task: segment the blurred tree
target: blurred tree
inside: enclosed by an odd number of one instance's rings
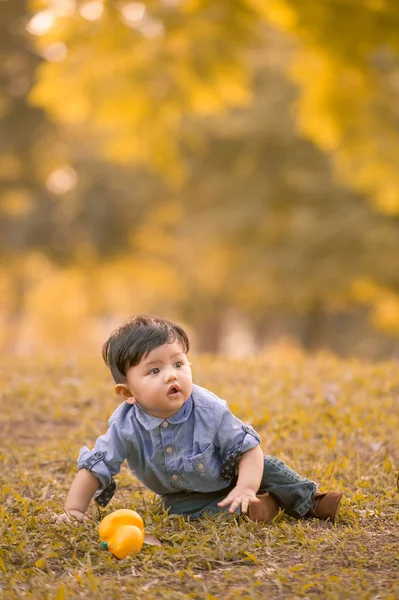
[[[27,99],[35,79],[37,68],[46,58],[37,52],[27,31],[27,2],[21,0],[0,2],[0,254],[2,258],[0,271],[1,307],[2,319],[9,324],[3,331],[2,343],[11,349],[27,309],[38,311],[38,301],[31,301],[32,294],[41,298],[43,313],[50,317],[50,306],[58,306],[58,319],[64,322],[66,330],[72,331],[67,318],[63,316],[61,303],[65,296],[48,259],[62,265],[80,264],[86,275],[88,297],[94,270],[99,260],[120,254],[129,244],[129,240],[135,229],[139,227],[142,216],[160,196],[164,188],[161,182],[143,170],[129,172],[120,166],[102,161],[88,151],[89,142],[85,143],[83,136],[78,143],[71,132],[51,119],[43,109],[33,107]],[[66,285],[73,303],[74,282],[79,282],[79,275],[72,271],[66,271]],[[60,294],[58,302],[48,302],[58,289]],[[54,293],[49,288],[51,280],[55,287]],[[40,284],[44,278],[46,286]]]
[[[50,258],[62,263],[70,262],[81,256],[108,256],[119,253],[129,242],[129,237],[148,209],[164,188],[162,182],[144,170],[127,170],[119,165],[99,160],[93,151],[92,140],[86,140],[83,135],[77,140],[72,132],[55,121],[42,109],[36,108],[28,102],[28,96],[35,81],[38,66],[48,60],[33,47],[31,38],[26,31],[28,3],[22,0],[0,2],[0,187],[0,253],[17,257],[27,252],[43,252]]]
[[[395,159],[399,149],[398,50],[399,6],[395,0],[369,0],[364,2],[273,0],[197,0],[134,2],[87,1],[74,3],[66,0],[32,0],[31,6],[39,11],[29,29],[38,35],[38,45],[49,54],[61,46],[65,48],[64,60],[43,64],[32,100],[72,127],[81,124],[108,157],[125,164],[141,162],[159,170],[172,181],[180,181],[185,171],[180,144],[185,137],[186,116],[207,115],[247,103],[251,95],[252,67],[246,53],[249,48],[267,51],[258,34],[266,22],[278,27],[300,43],[292,54],[291,74],[303,90],[298,105],[298,120],[301,130],[335,158],[338,174],[346,183],[369,195],[378,209],[389,214],[399,213],[399,179]]]
[[[27,95],[32,85],[34,72],[40,59],[33,51],[27,38],[25,28],[26,22],[27,2],[20,0],[12,2],[0,2],[0,214],[0,255],[7,255],[7,262],[2,261],[1,280],[6,292],[2,297],[3,310],[11,321],[17,322],[23,313],[26,282],[18,261],[13,258],[35,245],[38,227],[45,231],[49,225],[47,214],[48,198],[44,191],[38,168],[41,158],[41,146],[36,140],[51,135],[51,129],[43,109],[35,108],[27,104]],[[39,201],[46,205],[39,226],[37,209]]]
[[[174,183],[179,183],[184,175],[180,144],[187,116],[212,114],[247,102],[250,96],[250,68],[241,52],[243,46],[250,46],[258,23],[257,12],[244,0],[223,2],[208,0],[175,2],[159,1],[115,3],[111,1],[77,2],[32,0],[31,7],[37,11],[28,28],[30,32],[37,35],[37,44],[47,54],[61,45],[66,50],[60,61],[48,62],[41,67],[37,86],[31,95],[32,101],[48,110],[50,114],[93,140],[93,148],[100,147],[107,157],[122,164],[139,163],[153,167]]]
[[[301,130],[334,157],[337,172],[343,181],[368,195],[378,210],[388,214],[399,214],[399,176],[396,160],[399,150],[399,37],[399,4],[394,0],[370,0],[362,2],[331,0],[316,3],[311,0],[271,0],[267,3],[253,2],[263,10],[264,17],[299,40],[300,44],[293,56],[291,74],[302,90],[298,106],[298,120]]]
[[[376,214],[363,198],[345,189],[335,181],[328,159],[313,144],[298,136],[291,108],[297,93],[284,76],[283,64],[289,48],[273,31],[268,31],[266,47],[275,49],[254,58],[255,79],[254,98],[247,109],[238,109],[226,115],[202,120],[198,126],[207,138],[206,149],[192,157],[190,175],[184,189],[178,195],[182,206],[189,197],[191,206],[176,236],[179,241],[174,262],[185,275],[181,309],[187,320],[203,332],[202,349],[213,351],[218,347],[221,324],[229,307],[245,314],[261,338],[276,315],[298,314],[304,319],[303,342],[309,349],[324,343],[323,326],[327,313],[346,309],[361,299],[351,284],[358,279],[381,281],[389,289],[399,292],[399,278],[392,259],[399,251],[396,218]]]
[[[375,213],[363,198],[343,188],[331,173],[329,157],[297,130],[293,107],[298,100],[297,89],[287,80],[286,71],[297,49],[290,38],[264,25],[263,4],[252,2],[157,2],[121,4],[51,0],[31,3],[39,12],[26,19],[24,2],[4,2],[4,50],[28,48],[30,81],[20,97],[23,110],[15,121],[19,126],[36,116],[41,122],[40,128],[22,130],[20,148],[37,190],[34,209],[13,209],[5,186],[0,192],[3,250],[17,257],[0,276],[0,285],[12,292],[11,277],[20,272],[27,309],[47,337],[77,339],[76,323],[83,343],[87,332],[79,323],[93,315],[116,320],[135,311],[163,312],[191,323],[198,332],[200,350],[217,351],[226,310],[235,309],[247,316],[261,338],[275,315],[299,314],[304,321],[303,342],[310,348],[322,343],[325,313],[346,309],[355,301],[375,304],[374,321],[392,332],[399,286],[394,257],[398,254],[397,217]],[[7,127],[17,106],[7,87],[4,97],[8,107],[0,127]],[[321,132],[335,109],[340,120],[340,110],[332,107],[318,121]],[[37,53],[32,52],[25,25],[31,33],[38,34]],[[277,0],[269,19],[287,29],[287,21],[278,19]],[[45,114],[28,105],[28,95],[47,109]],[[4,129],[4,144],[14,144],[12,128]],[[32,93],[29,88],[38,71],[40,80]],[[56,307],[56,314],[48,318],[50,308]],[[164,182],[153,171],[167,175]]]

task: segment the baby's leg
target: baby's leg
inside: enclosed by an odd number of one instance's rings
[[[214,514],[222,512],[228,512],[229,506],[221,508],[217,506],[218,502],[224,499],[233,488],[236,483],[232,484],[221,490],[207,493],[193,492],[184,492],[173,494],[169,494],[162,497],[163,506],[167,511],[169,508],[169,514],[175,514],[189,516],[191,520],[197,520],[205,514]],[[240,515],[240,508],[235,512]]]
[[[270,492],[289,516],[301,517],[308,513],[312,506],[312,499],[318,487],[314,482],[303,478],[278,458],[264,455],[264,470],[258,494]],[[219,491],[206,493],[194,492],[184,492],[166,495],[161,498],[165,509],[169,509],[169,514],[178,514],[189,516],[192,520],[200,518],[205,513],[212,514],[229,511],[229,506],[222,508],[218,507],[217,503],[224,499],[237,483],[236,476],[229,486]],[[271,508],[273,515],[278,512],[272,502]],[[240,514],[240,509],[236,509],[237,514]]]
[[[286,514],[296,517],[302,517],[308,513],[312,507],[312,500],[314,495],[317,490],[317,485],[313,481],[303,478],[297,473],[278,458],[264,455],[264,470],[260,488],[258,494],[268,492],[276,498],[280,506],[285,510]]]

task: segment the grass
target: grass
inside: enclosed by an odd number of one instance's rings
[[[368,364],[328,356],[309,357],[286,349],[248,360],[236,361],[205,356],[194,360],[194,380],[227,400],[235,414],[261,432],[263,452],[280,457],[300,473],[317,481],[321,490],[342,489],[346,493],[336,526],[316,520],[299,521],[280,514],[272,525],[262,527],[243,518],[220,515],[194,522],[164,513],[156,496],[143,488],[124,466],[117,479],[118,493],[104,511],[93,505],[83,525],[54,526],[51,515],[62,511],[64,499],[75,472],[78,452],[82,445],[92,446],[97,436],[105,431],[107,419],[117,404],[108,373],[98,360],[1,360],[0,447],[1,480],[0,493],[0,599],[65,600],[76,598],[116,599],[130,597],[152,599],[237,599],[268,598],[399,599],[399,494],[396,483],[399,460],[399,367],[398,363]],[[163,546],[145,546],[136,557],[118,561],[101,549],[97,532],[98,521],[106,514],[120,507],[134,508],[143,516],[147,532],[158,536]]]

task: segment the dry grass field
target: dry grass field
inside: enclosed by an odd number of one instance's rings
[[[396,482],[399,465],[399,363],[369,364],[322,355],[310,357],[285,349],[247,360],[234,361],[218,357],[193,357],[194,380],[228,401],[234,413],[260,431],[264,453],[276,455],[302,474],[318,482],[321,490],[342,489],[346,493],[336,526],[316,520],[299,521],[280,514],[270,526],[260,526],[243,517],[220,515],[193,522],[164,513],[156,496],[144,489],[124,465],[117,479],[118,491],[107,508],[101,511],[93,505],[82,525],[53,525],[52,514],[62,512],[64,497],[74,476],[79,448],[84,445],[92,446],[97,436],[105,431],[107,419],[117,405],[109,373],[99,360],[3,359],[1,363],[0,446],[0,598],[46,600],[144,598],[148,600],[287,598],[370,599],[399,599],[399,494]],[[101,549],[97,531],[98,522],[105,514],[122,507],[136,509],[143,517],[147,532],[158,537],[163,546],[145,546],[136,557],[118,561]]]

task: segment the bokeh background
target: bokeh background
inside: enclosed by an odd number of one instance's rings
[[[9,354],[96,352],[113,328],[134,312],[159,314],[179,321],[188,328],[196,351],[242,356],[282,343],[370,359],[399,358],[399,3],[395,0],[167,0],[139,2],[104,0],[0,0],[0,351]]]

